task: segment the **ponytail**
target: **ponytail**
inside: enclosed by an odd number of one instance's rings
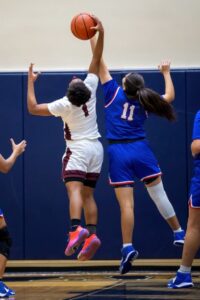
[[[137,91],[137,95],[140,103],[144,108],[147,112],[153,113],[159,116],[167,118],[169,121],[173,121],[176,119],[174,111],[172,106],[162,98],[159,94],[152,90],[148,88],[142,88]]]
[[[128,98],[138,98],[140,103],[144,108],[147,112],[153,113],[159,116],[164,117],[171,121],[175,120],[176,119],[174,111],[172,105],[167,102],[156,92],[150,89],[145,87],[145,84],[144,79],[140,74],[136,73],[129,73],[129,74],[125,76],[124,87],[124,91],[126,94]]]

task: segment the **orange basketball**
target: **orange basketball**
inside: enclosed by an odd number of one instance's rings
[[[71,22],[71,30],[74,36],[82,40],[87,40],[91,38],[95,35],[96,31],[93,29],[90,28],[93,27],[97,25],[95,20],[87,13],[81,13],[75,16],[74,16]]]

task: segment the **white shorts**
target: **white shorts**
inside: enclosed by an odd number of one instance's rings
[[[84,140],[71,141],[67,141],[67,146],[66,151],[62,159],[62,178],[64,182],[73,181],[79,181],[83,182],[85,186],[95,187],[97,181],[99,177],[103,161],[103,148],[101,144],[98,139],[92,140],[88,140],[84,139]]]

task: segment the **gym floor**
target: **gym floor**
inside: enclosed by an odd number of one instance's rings
[[[194,288],[188,289],[181,289],[175,290],[167,288],[167,281],[174,276],[179,262],[181,261],[175,260],[167,261],[151,260],[143,260],[135,262],[135,269],[133,265],[132,271],[125,275],[120,275],[118,271],[118,261],[91,261],[87,263],[82,263],[74,261],[48,261],[44,262],[36,261],[26,262],[18,261],[9,263],[8,270],[4,279],[5,283],[17,292],[15,296],[8,299],[25,300],[33,300],[37,299],[44,300],[88,299],[92,300],[107,299],[176,299],[192,300],[193,299],[200,299],[200,260],[196,259],[194,264],[193,273]]]

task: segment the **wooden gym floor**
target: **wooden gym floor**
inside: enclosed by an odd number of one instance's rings
[[[78,299],[98,300],[103,299],[152,299],[165,299],[172,300],[176,299],[187,300],[200,299],[200,260],[195,260],[193,271],[193,280],[196,286],[191,289],[183,289],[173,290],[166,287],[168,280],[174,276],[180,261],[178,260],[141,260],[137,259],[134,264],[131,272],[123,276],[119,274],[118,269],[119,261],[91,261],[87,262],[67,261],[11,261],[8,265],[8,270],[4,279],[5,283],[16,291],[16,296],[8,299],[25,300],[55,300]]]

